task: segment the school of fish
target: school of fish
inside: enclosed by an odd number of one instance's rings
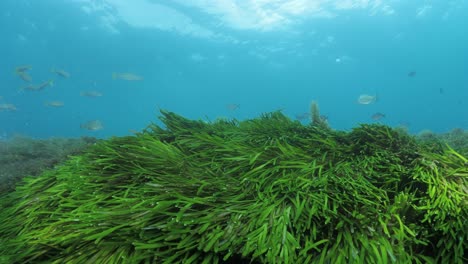
[[[19,79],[26,83],[26,84],[18,89],[22,92],[41,92],[54,86],[55,82],[53,78],[34,83],[31,72],[33,68],[30,64],[18,65],[14,70],[14,74],[18,76]],[[116,73],[115,71],[112,75],[112,80],[137,81],[142,81],[144,78],[140,75],[128,72],[122,72]],[[97,119],[93,120],[85,121],[78,126],[82,129],[92,131],[96,131],[104,129],[102,121]],[[3,96],[0,96],[0,112],[14,112],[18,110],[16,104],[4,102]],[[71,74],[67,71],[63,69],[52,67],[50,73],[61,79],[67,79],[71,77]],[[60,100],[48,100],[43,103],[44,107],[57,108],[61,108],[65,106],[65,102]],[[79,95],[83,97],[95,98],[96,97],[102,97],[104,93],[94,90],[86,90],[80,92]]]

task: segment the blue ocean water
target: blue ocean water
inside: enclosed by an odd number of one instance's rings
[[[0,4],[0,107],[0,138],[19,134],[42,138],[57,136],[71,137],[84,136],[104,137],[125,135],[157,121],[158,109],[166,109],[194,119],[214,120],[219,117],[243,119],[280,109],[292,118],[308,112],[311,101],[316,101],[334,129],[349,129],[361,123],[381,123],[393,126],[404,126],[414,133],[427,129],[437,132],[444,132],[456,128],[468,129],[468,40],[466,16],[468,12],[468,0],[405,1],[389,0],[245,0],[241,1],[193,0],[2,0]],[[21,89],[29,85],[15,73],[15,68],[22,65],[32,65],[28,72],[34,86],[52,79],[55,84],[40,91]],[[93,131],[79,127],[91,120],[100,120],[105,128]],[[138,81],[112,78],[112,73],[130,73],[144,78]],[[377,97],[371,104],[358,104],[358,97],[363,94]],[[50,71],[53,67],[70,73],[70,78],[64,78]],[[80,96],[85,91],[96,91],[103,94],[98,97]],[[64,106],[52,107],[44,104],[49,101],[60,101]],[[371,117],[379,112],[386,116],[376,121]],[[6,109],[10,103],[16,110]]]

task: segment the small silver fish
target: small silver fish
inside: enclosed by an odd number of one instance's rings
[[[376,121],[381,119],[385,117],[385,114],[378,112],[376,113],[375,113],[371,116],[372,120],[375,120]]]
[[[305,113],[296,114],[295,116],[296,120],[301,121],[305,120],[310,119],[310,113],[308,112],[303,112]]]
[[[32,82],[32,77],[25,71],[19,71],[15,73],[24,81],[30,83]]]
[[[3,103],[1,104],[0,105],[0,111],[16,111],[17,109],[15,105],[10,103]]]
[[[82,129],[90,130],[91,131],[95,131],[102,130],[104,127],[101,121],[99,120],[92,120],[81,124],[80,127]]]
[[[59,108],[64,106],[64,102],[60,101],[48,101],[43,104],[46,106]]]
[[[70,77],[70,73],[67,72],[61,69],[52,68],[51,71],[51,72],[56,74],[64,78],[68,78]]]
[[[240,108],[240,104],[227,104],[226,107],[228,110],[233,111],[234,111]]]
[[[15,69],[15,71],[16,73],[23,72],[27,71],[32,69],[32,66],[30,65],[19,65],[21,66],[17,66]]]
[[[378,96],[374,95],[363,94],[359,96],[357,101],[358,101],[359,104],[367,105],[370,104],[375,103],[377,99],[377,97]]]
[[[407,77],[415,77],[416,75],[416,71],[411,71],[410,72],[409,71],[407,75],[409,76]]]
[[[54,85],[54,81],[53,80],[49,80],[37,85],[29,85],[23,88],[21,88],[19,89],[25,90],[36,91],[40,91],[47,87],[48,86],[52,86]]]
[[[129,81],[139,81],[143,80],[143,77],[135,74],[133,73],[127,73],[129,72],[122,73],[118,73],[114,72],[113,74],[112,72],[112,79],[117,79]]]
[[[100,92],[96,91],[82,91],[81,93],[80,91],[80,96],[87,97],[100,97],[104,95]]]

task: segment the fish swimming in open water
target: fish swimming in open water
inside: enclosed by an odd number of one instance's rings
[[[30,83],[32,82],[32,78],[27,72],[23,71],[18,71],[20,72],[16,72],[16,73],[20,78],[21,79],[26,82]]]
[[[17,73],[20,72],[24,72],[32,69],[32,66],[30,65],[19,65],[21,66],[17,66],[15,69],[16,74]]]
[[[92,120],[81,124],[80,127],[82,129],[90,130],[91,131],[95,131],[102,130],[104,127],[101,121],[99,120]]]
[[[117,79],[129,81],[139,81],[143,80],[143,77],[132,73],[118,73],[114,72],[113,74],[112,72],[112,79]]]
[[[232,103],[231,104],[227,104],[226,107],[228,110],[233,111],[234,111],[240,108],[240,104],[236,104]]]
[[[48,86],[52,86],[54,85],[54,81],[53,80],[49,80],[37,85],[29,85],[25,87],[19,89],[24,90],[36,91],[40,91],[42,90]]]
[[[22,65],[15,68],[15,74],[17,75],[23,80],[30,83],[31,81],[32,83],[32,77],[26,72],[31,69],[32,69],[32,66],[30,65]]]
[[[51,72],[56,74],[64,78],[68,78],[70,77],[70,73],[67,72],[61,69],[52,68],[51,71]]]
[[[303,112],[305,113],[296,114],[295,116],[296,120],[301,121],[305,120],[309,120],[310,118],[310,113],[308,112]]]
[[[80,96],[87,97],[100,97],[104,95],[100,92],[96,91],[82,91],[81,93],[80,91]]]
[[[58,108],[62,107],[64,106],[64,102],[60,101],[48,101],[43,104],[46,106]]]
[[[377,121],[385,117],[385,114],[378,112],[376,113],[374,113],[371,117],[371,119]]]
[[[17,109],[15,105],[10,103],[3,103],[1,104],[0,105],[0,111],[16,111]]]
[[[374,95],[363,94],[359,96],[357,101],[358,101],[359,104],[367,105],[370,104],[375,103],[377,99],[377,97],[378,96]]]

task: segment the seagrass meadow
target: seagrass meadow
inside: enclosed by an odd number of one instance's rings
[[[25,177],[15,190],[1,196],[0,235],[0,263],[467,263],[468,256],[468,158],[437,140],[421,142],[405,132],[382,125],[363,124],[350,131],[331,130],[316,114],[308,125],[293,121],[280,112],[264,114],[258,118],[242,121],[221,119],[211,122],[190,120],[171,112],[161,111],[162,126],[153,124],[143,131],[132,136],[116,137],[98,142],[84,153],[73,157],[36,177]]]

